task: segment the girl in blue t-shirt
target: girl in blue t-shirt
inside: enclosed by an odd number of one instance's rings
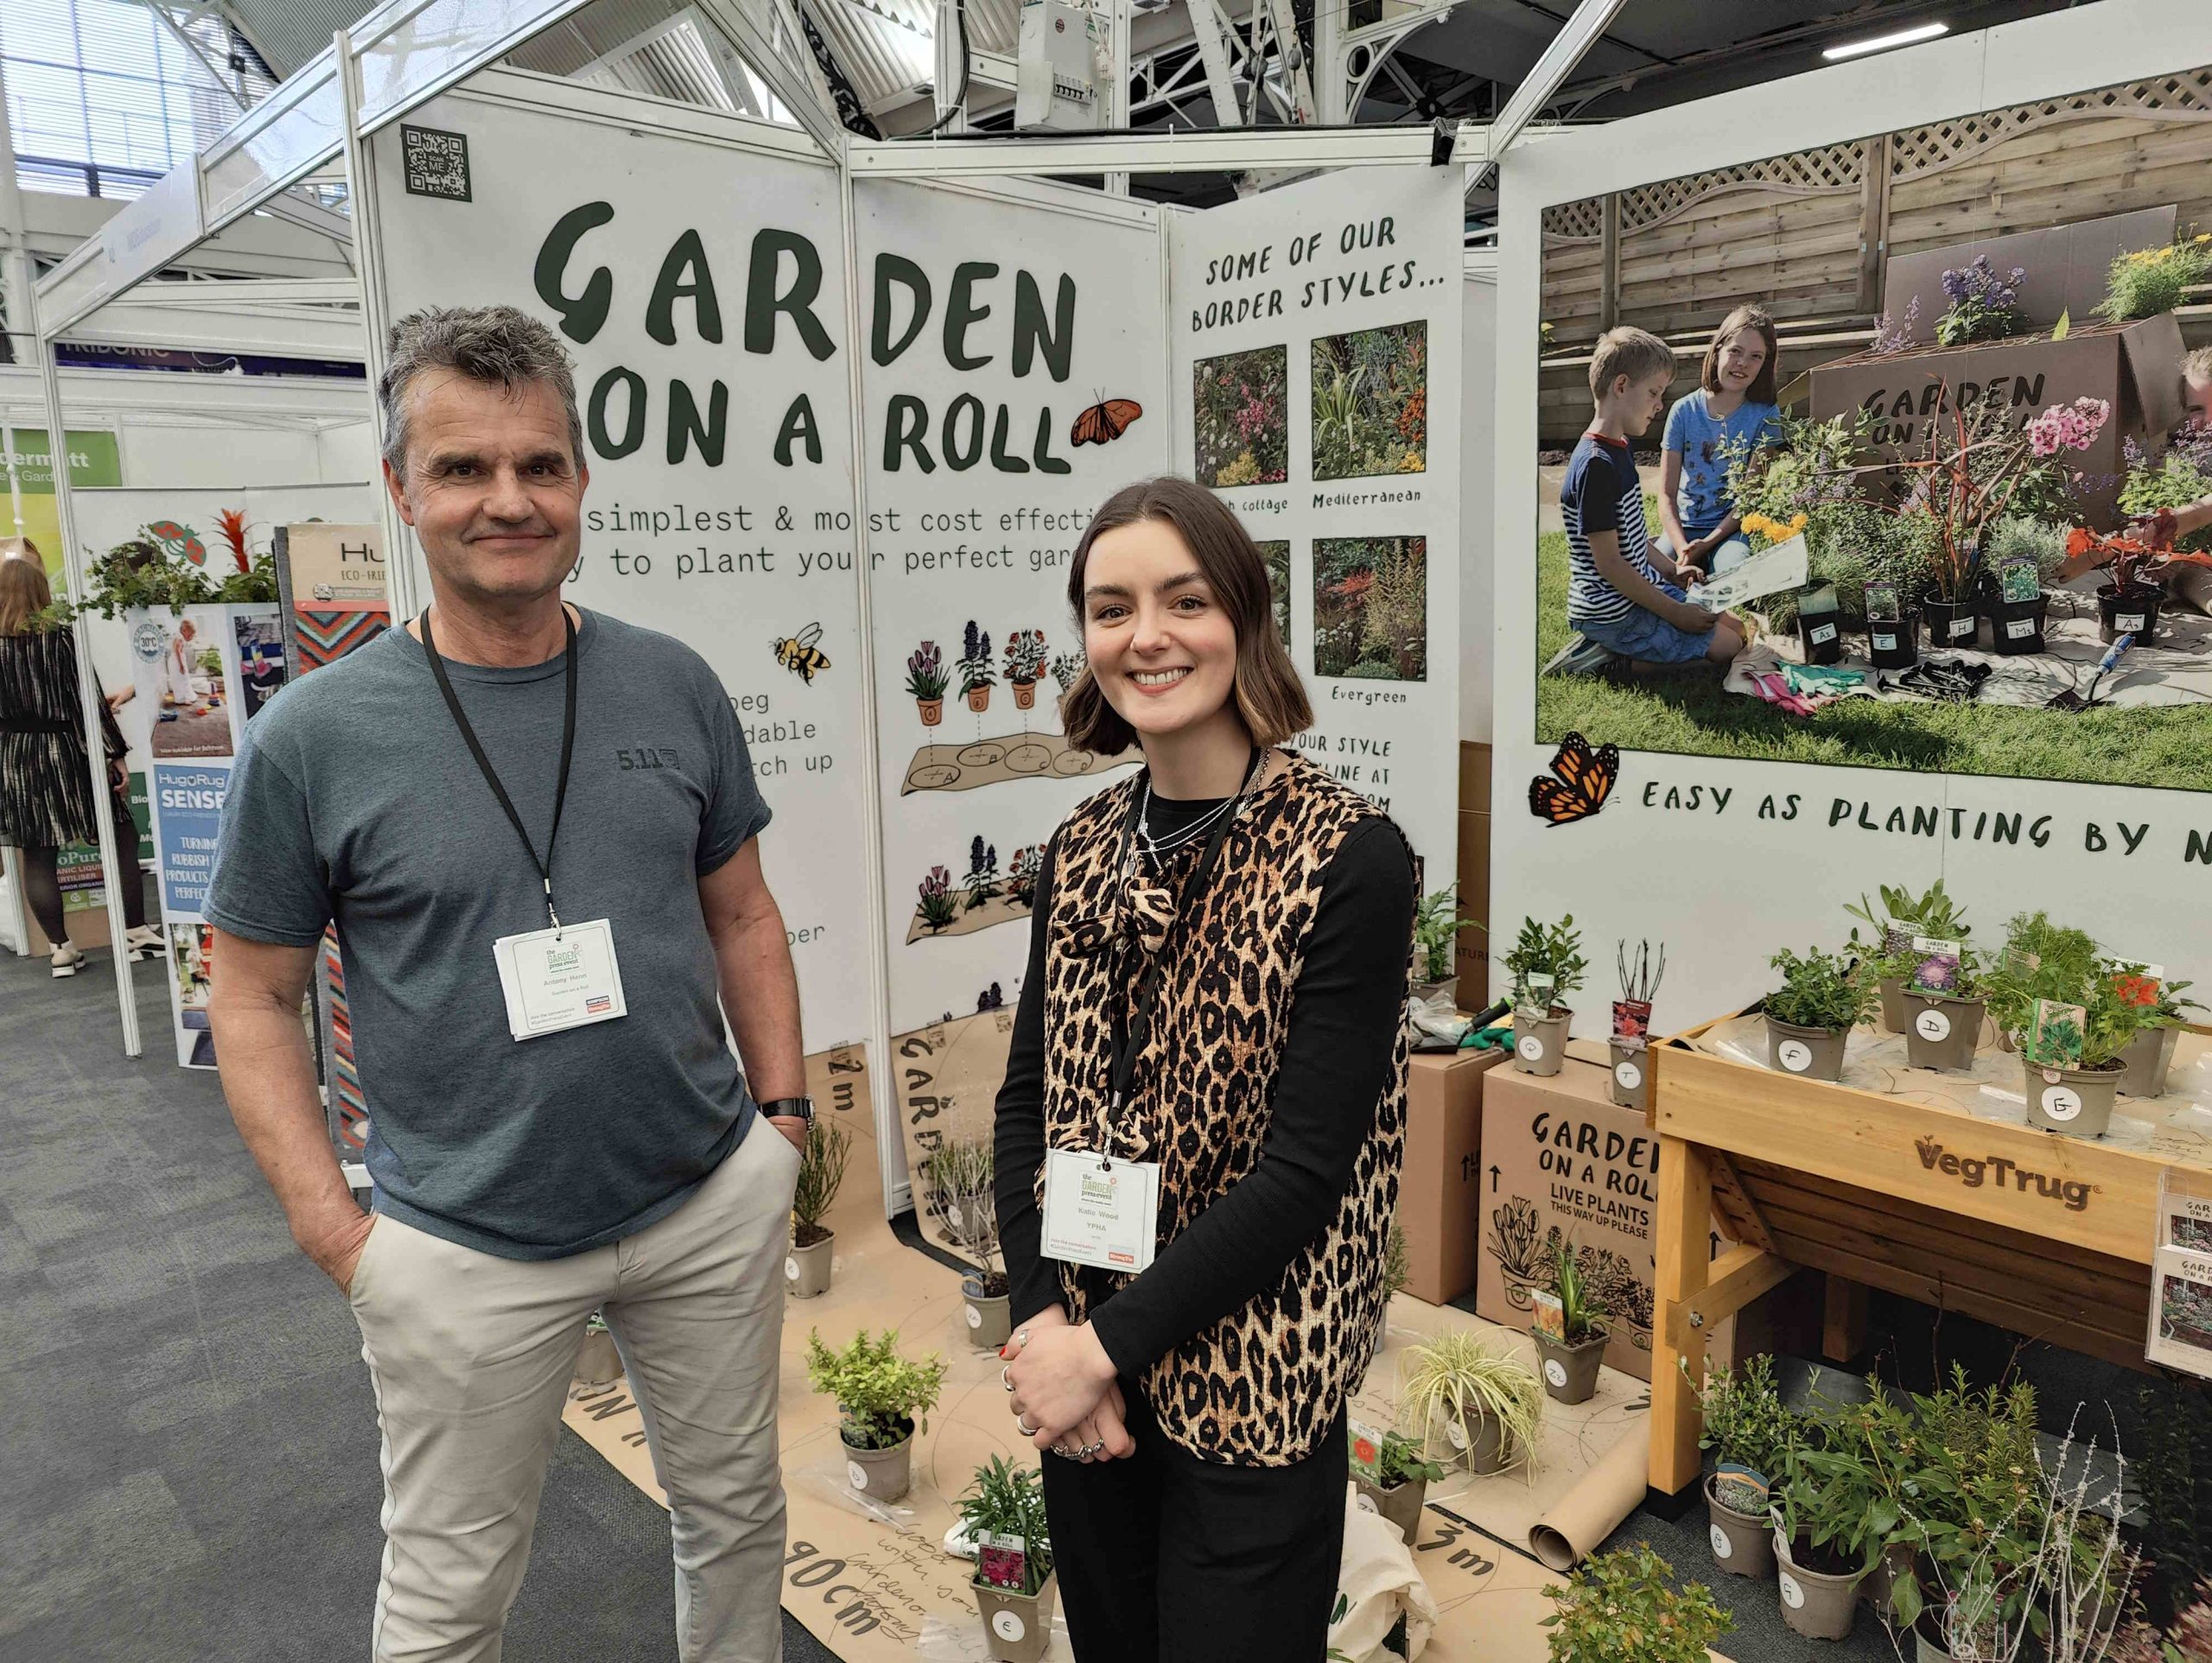
[[[1671,406],[1663,430],[1659,506],[1664,529],[1659,549],[1684,563],[1719,576],[1750,557],[1749,545],[1738,535],[1740,517],[1726,490],[1727,458],[1732,443],[1748,438],[1754,445],[1770,441],[1777,423],[1776,378],[1778,348],[1774,324],[1764,308],[1745,305],[1732,312],[1712,337],[1702,360],[1699,388]]]

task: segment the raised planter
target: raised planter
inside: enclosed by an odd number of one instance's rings
[[[1704,1490],[1708,1505],[1710,1543],[1716,1568],[1726,1573],[1762,1579],[1774,1572],[1773,1527],[1765,1516],[1737,1512],[1717,1499],[1717,1475],[1707,1477]]]
[[[1991,635],[1991,651],[2000,656],[2018,656],[2043,652],[2045,649],[2044,629],[2047,614],[2048,599],[2040,596],[2033,601],[1999,601],[1993,603],[1988,614]]]
[[[1594,1393],[1600,1367],[1610,1336],[1602,1332],[1578,1343],[1562,1342],[1532,1329],[1531,1332],[1541,1357],[1540,1374],[1548,1396],[1564,1405],[1576,1405],[1588,1400]]]
[[[2108,588],[2099,591],[2100,639],[2107,644],[2124,634],[2134,636],[2136,646],[2154,644],[2157,638],[2163,591],[2152,586],[2136,585],[2125,591]]]
[[[1056,1576],[1048,1573],[1035,1595],[1025,1595],[976,1580],[972,1584],[985,1631],[989,1656],[997,1663],[1038,1663],[1050,1644],[1056,1595]]]
[[[972,1347],[996,1351],[1006,1344],[1011,1335],[1009,1308],[1010,1294],[986,1295],[981,1284],[971,1278],[963,1279],[963,1319],[968,1329]]]
[[[1809,1570],[1796,1563],[1777,1531],[1775,1542],[1779,1600],[1783,1623],[1793,1632],[1810,1639],[1840,1640],[1849,1636],[1855,1617],[1858,1594],[1864,1571],[1834,1574]]]
[[[1908,991],[1903,994],[1909,1067],[1957,1070],[1971,1070],[1985,1008],[1983,1000],[1936,997]]]
[[[1917,613],[1910,612],[1897,620],[1869,620],[1867,625],[1870,659],[1876,668],[1888,670],[1909,669],[1920,661],[1916,634]]]
[[[842,1444],[848,1463],[846,1476],[851,1489],[877,1501],[893,1502],[905,1498],[911,1487],[911,1463],[912,1436],[911,1432],[891,1449],[863,1450]]]
[[[2118,1086],[2120,1092],[2136,1097],[2154,1097],[2164,1095],[2179,1031],[2175,1025],[2141,1031],[2122,1057],[2126,1066]]]
[[[1980,614],[1976,603],[1970,599],[1955,603],[1929,598],[1920,604],[1920,613],[1929,648],[1936,651],[1972,649],[1978,644]]]
[[[1640,1111],[1648,1110],[1650,1100],[1652,1064],[1647,1047],[1625,1047],[1615,1041],[1611,1046],[1610,1096],[1615,1105]]]
[[[832,1282],[834,1232],[825,1232],[821,1240],[804,1247],[792,1247],[788,1250],[785,1269],[788,1292],[795,1298],[804,1298],[817,1297],[828,1291]]]
[[[2117,1066],[2102,1069],[2055,1068],[2039,1065],[2023,1057],[2029,1126],[2077,1138],[2101,1138],[2107,1129],[2124,1070]]]
[[[1426,1499],[1427,1481],[1413,1478],[1385,1489],[1363,1478],[1355,1480],[1357,1494],[1367,1500],[1378,1514],[1396,1527],[1409,1546],[1415,1539]]]
[[[1847,1031],[1802,1026],[1783,1023],[1769,1014],[1766,1019],[1772,1064],[1777,1070],[1809,1079],[1839,1082],[1845,1059]]]
[[[1563,1063],[1572,1012],[1564,1006],[1554,1006],[1546,1017],[1530,1021],[1516,1011],[1514,1017],[1514,1066],[1518,1071],[1545,1076],[1558,1075]]]

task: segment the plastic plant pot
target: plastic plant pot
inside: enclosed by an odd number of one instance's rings
[[[1972,599],[1954,602],[1930,599],[1923,601],[1919,609],[1929,649],[1936,651],[1972,649],[1978,644],[1980,612]]]
[[[1909,1067],[1948,1070],[1971,1070],[1985,1009],[1982,1000],[1935,997],[1908,991],[1902,995],[1907,1022],[1905,1032]]]
[[[1558,1075],[1564,1062],[1571,1012],[1563,1006],[1554,1006],[1546,1017],[1531,1020],[1516,1012],[1513,1025],[1515,1052],[1514,1065],[1518,1071],[1544,1076]]]
[[[1418,1533],[1421,1512],[1425,1505],[1427,1480],[1410,1479],[1385,1489],[1365,1479],[1355,1480],[1357,1494],[1370,1503],[1376,1513],[1397,1527],[1406,1541],[1411,1545]]]
[[[2133,1097],[2156,1097],[2164,1094],[2179,1031],[2177,1026],[2143,1030],[2122,1056],[2126,1064],[2118,1089]]]
[[[1599,1369],[1610,1336],[1603,1332],[1579,1342],[1567,1343],[1531,1330],[1541,1358],[1540,1372],[1547,1395],[1566,1406],[1586,1402],[1594,1393]]]
[[[1798,630],[1805,663],[1810,665],[1831,665],[1840,661],[1843,652],[1841,617],[1832,610],[1818,613],[1799,613]]]
[[[1726,1573],[1761,1579],[1774,1572],[1773,1527],[1764,1516],[1738,1512],[1717,1499],[1717,1475],[1708,1477],[1704,1488],[1708,1505],[1710,1544],[1716,1568]]]
[[[1639,1111],[1649,1109],[1652,1083],[1652,1062],[1647,1047],[1627,1048],[1616,1042],[1611,1045],[1610,1096],[1615,1105]]]
[[[600,1387],[621,1379],[625,1372],[613,1334],[603,1329],[587,1332],[578,1352],[572,1376],[574,1385]]]
[[[1845,1059],[1847,1031],[1807,1027],[1784,1023],[1770,1015],[1766,1019],[1773,1068],[1803,1078],[1832,1082],[1839,1081]]]
[[[985,1633],[988,1653],[994,1663],[1039,1663],[1051,1641],[1056,1593],[1056,1575],[1047,1575],[1035,1595],[1024,1595],[1015,1590],[994,1587],[979,1580],[972,1583]]]
[[[2099,591],[2100,639],[2107,644],[2124,634],[2133,634],[2137,646],[2152,645],[2157,638],[2163,590],[2139,583],[2124,591],[2108,588]]]
[[[1849,1637],[1855,1618],[1858,1594],[1865,1572],[1831,1574],[1805,1569],[1791,1561],[1786,1546],[1777,1543],[1777,1569],[1781,1611],[1784,1624],[1793,1632],[1809,1639],[1839,1640]]]
[[[2124,1070],[2117,1067],[2100,1070],[2041,1066],[2023,1057],[2029,1126],[2072,1137],[2088,1139],[2101,1137],[2108,1127]]]
[[[829,1233],[820,1241],[803,1248],[795,1247],[788,1249],[785,1270],[787,1289],[794,1298],[805,1298],[817,1297],[830,1290],[832,1279],[834,1233]]]
[[[862,1450],[845,1443],[842,1446],[848,1462],[846,1478],[854,1491],[877,1501],[890,1502],[903,1499],[911,1488],[912,1433],[888,1449]]]
[[[1880,1023],[1883,1032],[1891,1034],[1904,1034],[1908,1027],[1904,1006],[1903,978],[1881,978],[1878,983],[1880,997]]]
[[[2044,628],[2049,601],[2040,595],[2033,601],[1999,601],[1993,603],[1988,613],[1992,651],[1999,656],[2018,656],[2042,652],[2045,650]]]
[[[1916,612],[1910,612],[1897,620],[1869,620],[1866,626],[1871,661],[1877,669],[1893,670],[1909,669],[1918,662],[1920,657],[1916,631],[1918,620]]]
[[[1890,1622],[1894,1607],[1894,1590],[1898,1584],[1914,1573],[1916,1550],[1910,1543],[1894,1542],[1888,1545],[1862,1583],[1860,1595],[1878,1618],[1886,1624]]]
[[[987,1296],[982,1292],[981,1285],[972,1279],[964,1279],[961,1286],[963,1297],[963,1317],[973,1348],[996,1351],[1007,1343],[1011,1335],[1009,1308],[1010,1294]]]

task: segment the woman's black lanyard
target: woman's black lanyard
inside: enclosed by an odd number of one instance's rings
[[[541,861],[518,814],[481,746],[455,694],[440,654],[435,648],[428,609],[421,618],[423,643],[443,699],[474,759],[516,832],[543,882],[549,917],[557,936],[563,927],[555,907],[550,877],[550,867],[569,775],[576,717],[578,678],[575,625],[563,605],[565,704],[558,782],[544,860]]]
[[[1103,1125],[1105,1146],[1101,1152],[1102,1171],[1111,1165],[1113,1140],[1121,1123],[1135,1065],[1147,1045],[1154,1006],[1166,966],[1169,943],[1165,939],[1151,955],[1126,1015],[1122,1000],[1113,1000],[1109,1101]],[[1203,898],[1230,833],[1264,771],[1264,752],[1255,746],[1244,781],[1231,808],[1208,836],[1198,865],[1178,898],[1176,917],[1169,927],[1169,937]],[[1132,806],[1124,827],[1124,852],[1121,864],[1126,880],[1135,855],[1135,837],[1146,805],[1145,779],[1141,778],[1135,788]]]

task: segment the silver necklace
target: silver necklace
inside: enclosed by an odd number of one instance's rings
[[[1163,839],[1154,839],[1148,831],[1149,807],[1153,797],[1148,774],[1135,828],[1137,847],[1158,865],[1168,854],[1200,836],[1222,817],[1239,811],[1267,767],[1267,759],[1264,748],[1235,796],[1230,797],[1195,822]]]

